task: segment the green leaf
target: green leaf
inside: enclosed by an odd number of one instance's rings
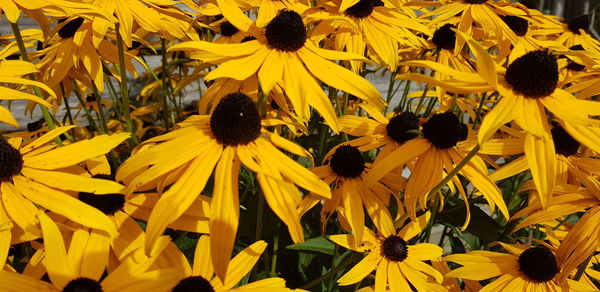
[[[503,227],[495,220],[477,206],[475,205],[470,205],[471,220],[465,231],[479,238],[481,244],[488,243],[498,240],[502,235]],[[444,211],[440,217],[440,220],[444,223],[454,226],[458,226],[462,225],[466,216],[466,210],[464,206],[457,206],[456,208],[448,209]]]
[[[323,253],[329,255],[333,255],[334,247],[335,247],[334,243],[327,239],[323,237],[315,237],[317,238],[312,238],[305,241],[304,243],[289,245],[285,248],[289,249],[303,251],[311,251]]]

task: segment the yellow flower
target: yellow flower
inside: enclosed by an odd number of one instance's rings
[[[363,242],[357,243],[352,235],[332,235],[328,237],[333,241],[346,248],[359,252],[367,253],[366,257],[338,280],[339,285],[345,286],[359,282],[375,270],[375,291],[385,291],[387,285],[391,291],[412,291],[411,285],[418,291],[447,291],[441,284],[443,278],[442,274],[432,267],[424,262],[438,258],[442,256],[442,248],[436,245],[428,243],[408,244],[407,241],[418,235],[429,219],[431,213],[426,213],[415,222],[411,222],[405,226],[396,234],[383,232],[376,235],[369,229],[365,228]]]
[[[211,259],[211,246],[209,236],[205,235],[200,237],[196,246],[192,267],[186,261],[181,268],[184,273],[177,284],[173,286],[172,290],[167,290],[172,292],[202,291],[224,292],[229,291],[246,291],[251,288],[254,291],[274,291],[278,292],[291,291],[291,289],[285,288],[285,280],[280,278],[268,278],[243,285],[236,286],[241,279],[251,270],[267,247],[267,243],[263,241],[258,241],[242,250],[230,261],[230,265],[227,271],[225,281],[221,281],[219,278],[214,276],[214,272],[213,263]]]
[[[39,87],[50,94],[52,98],[56,98],[55,93],[47,86],[43,83],[30,80],[26,78],[22,78],[22,76],[38,72],[37,68],[32,64],[28,62],[15,60],[5,60],[0,62],[0,83],[7,83],[29,85]],[[0,100],[12,100],[25,99],[49,108],[51,105],[46,101],[32,94],[15,89],[3,86],[0,86]],[[0,105],[0,122],[3,122],[18,128],[18,124],[9,110]]]
[[[328,50],[319,48],[307,39],[307,32],[301,16],[296,11],[281,11],[266,27],[264,34],[256,35],[257,39],[239,44],[216,44],[202,41],[181,43],[170,48],[170,50],[190,50],[190,57],[214,64],[222,64],[205,76],[205,80],[213,80],[218,78],[227,77],[242,81],[257,73],[263,91],[267,96],[276,84],[283,89],[296,113],[303,123],[310,117],[309,105],[315,108],[334,131],[338,131],[336,114],[329,99],[317,80],[353,95],[364,101],[361,105],[368,113],[377,118],[381,118],[380,110],[384,105],[382,98],[376,88],[364,78],[330,61],[334,59],[342,60],[363,59],[362,57],[351,54]]]
[[[94,233],[89,234],[85,231],[81,230],[76,231],[71,241],[68,249],[59,228],[44,212],[40,211],[37,215],[43,232],[45,254],[44,263],[51,283],[45,282],[32,277],[4,270],[0,272],[0,290],[8,292],[37,291],[51,292],[92,291],[114,292],[121,291],[163,291],[161,287],[172,285],[183,272],[179,268],[147,270],[157,256],[142,258],[138,253],[135,260],[131,258],[101,280],[103,276],[105,266],[98,264],[99,256],[92,247],[94,243]],[[154,251],[154,255],[159,252]]]
[[[518,58],[505,69],[495,62],[484,48],[471,38],[459,32],[467,41],[477,60],[477,74],[463,72],[442,66],[436,63],[423,61],[412,61],[410,64],[423,66],[446,73],[453,78],[445,80],[438,80],[418,74],[400,74],[400,78],[411,79],[433,84],[455,92],[463,93],[497,91],[501,97],[493,108],[486,114],[479,130],[478,141],[481,146],[504,124],[514,121],[526,131],[524,149],[527,156],[532,175],[543,205],[550,201],[553,187],[555,183],[556,162],[554,145],[550,133],[550,129],[546,116],[546,108],[566,124],[565,128],[578,140],[579,136],[573,133],[572,128],[584,131],[600,126],[600,122],[589,117],[600,114],[600,103],[577,99],[565,90],[558,88],[559,75],[556,57],[547,50],[538,50],[529,52]]]
[[[503,253],[479,250],[469,252],[465,254],[457,254],[446,256],[443,260],[454,262],[463,266],[448,273],[447,277],[457,277],[479,281],[491,278],[499,277],[479,290],[482,292],[493,291],[537,291],[541,292],[552,291],[596,291],[588,285],[573,280],[561,278],[569,274],[563,267],[566,259],[561,257],[561,249],[562,245],[557,248],[543,244],[536,246],[521,244],[508,244],[500,243],[509,253]]]
[[[309,171],[278,150],[278,146],[299,156],[308,156],[306,150],[275,134],[262,129],[259,114],[252,100],[242,93],[233,93],[222,98],[210,116],[193,116],[179,124],[179,128],[167,134],[153,138],[138,147],[139,151],[127,160],[118,170],[117,180],[126,182],[128,193],[138,190],[148,190],[156,188],[161,192],[167,185],[173,185],[162,194],[150,216],[147,227],[146,250],[148,251],[167,226],[178,218],[191,204],[203,189],[214,170],[215,174],[211,206],[210,224],[212,257],[217,275],[224,281],[237,230],[239,218],[238,175],[242,164],[256,173],[267,202],[271,208],[288,227],[292,238],[296,242],[303,242],[303,233],[297,208],[300,202],[300,192],[296,185],[327,198],[331,197],[329,187]]]
[[[365,179],[369,170],[360,151],[355,147],[344,143],[335,147],[325,156],[325,160],[329,160],[329,164],[311,169],[316,174],[327,184],[332,186],[332,199],[323,201],[323,207],[321,211],[321,222],[324,229],[330,216],[336,211],[340,213],[338,219],[347,230],[354,233],[356,242],[362,242],[365,222],[363,207],[371,218],[378,230],[385,230],[389,233],[394,231],[392,218],[388,210],[391,191],[382,184],[378,183],[368,187],[365,183]],[[305,201],[304,212],[315,204],[320,200],[309,197]]]
[[[17,242],[31,240],[41,236],[37,223],[36,215],[38,208],[43,208],[68,218],[73,221],[88,227],[104,231],[114,237],[117,233],[116,227],[113,222],[100,211],[67,194],[68,191],[88,192],[97,194],[118,193],[124,189],[122,185],[112,182],[83,176],[72,172],[78,172],[76,165],[84,161],[103,155],[128,138],[128,133],[112,135],[101,135],[91,139],[78,142],[57,148],[53,145],[45,145],[57,137],[75,126],[58,128],[23,146],[20,138],[13,138],[7,141],[0,139],[0,195],[4,204],[0,211],[0,221],[8,227],[15,225],[15,232],[24,232],[21,238],[14,238]],[[11,237],[11,228],[5,228],[0,232],[3,239],[0,248],[0,259],[5,259]]]
[[[384,175],[418,157],[417,161],[404,191],[404,202],[409,216],[415,221],[418,201],[422,210],[428,207],[427,203],[430,198],[430,192],[436,185],[442,181],[444,174],[453,170],[457,164],[466,157],[466,152],[457,143],[468,139],[467,126],[461,123],[454,113],[447,112],[440,114],[436,114],[423,124],[422,132],[424,137],[412,139],[383,156],[377,157],[367,177],[368,184],[374,183]],[[508,210],[505,204],[500,191],[496,185],[488,178],[487,169],[484,162],[480,157],[475,156],[458,172],[469,180],[488,202],[493,211],[496,205],[505,218],[509,218]],[[470,218],[467,196],[459,179],[454,177],[451,183],[455,185],[464,202],[467,209],[467,215],[463,229],[468,225]],[[470,144],[469,141],[460,144]]]
[[[317,43],[322,39],[330,36],[334,48],[340,51],[344,50],[357,55],[363,55],[367,49],[367,54],[373,56],[375,60],[386,66],[391,72],[395,71],[399,61],[398,46],[410,47],[416,50],[426,45],[426,41],[415,33],[430,34],[429,29],[416,20],[416,16],[410,8],[402,10],[383,6],[383,2],[372,0],[361,0],[349,7],[344,5],[346,1],[336,0],[332,1],[321,1],[319,8],[313,8],[321,13],[323,9],[330,14],[328,18],[320,22],[314,29],[310,38]],[[361,72],[363,68],[360,61],[350,61],[354,72]]]

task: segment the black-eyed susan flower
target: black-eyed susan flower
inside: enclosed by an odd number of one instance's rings
[[[244,276],[249,273],[267,247],[267,243],[263,241],[258,241],[239,252],[236,256],[231,259],[227,274],[225,281],[221,281],[214,273],[213,263],[211,259],[211,246],[209,236],[201,236],[197,243],[193,259],[193,266],[186,262],[182,268],[184,274],[176,284],[170,291],[176,292],[203,291],[221,292],[230,291],[291,291],[291,289],[285,288],[285,280],[280,278],[273,277],[260,280],[244,285],[237,285]]]
[[[437,195],[429,193],[436,185],[442,181],[444,174],[449,172],[466,157],[466,149],[460,147],[460,142],[468,139],[468,127],[461,123],[456,115],[450,112],[433,115],[428,121],[424,123],[422,129],[423,137],[410,140],[386,155],[376,159],[371,170],[367,176],[367,180],[370,185],[384,175],[418,157],[417,161],[404,191],[404,202],[409,216],[416,220],[417,202],[423,210],[428,207],[427,203],[430,198],[429,195]],[[488,202],[493,210],[496,205],[505,218],[509,217],[508,211],[498,187],[488,178],[485,163],[480,157],[475,156],[458,172],[469,180]],[[459,179],[453,178],[452,183],[456,186],[468,209],[466,194]],[[467,211],[467,217],[463,229],[468,223],[470,217]]]
[[[477,58],[477,74],[461,72],[456,70],[419,61],[414,61],[422,66],[445,72],[453,78],[446,80],[439,80],[416,74],[401,74],[402,78],[413,79],[437,85],[449,90],[467,93],[471,92],[496,90],[501,97],[496,104],[483,119],[477,140],[481,146],[504,124],[513,121],[526,131],[524,152],[528,157],[533,178],[543,204],[551,200],[551,191],[554,185],[556,167],[555,152],[546,115],[546,108],[567,124],[581,127],[585,129],[597,127],[599,122],[589,117],[598,114],[598,104],[591,101],[577,99],[565,90],[558,88],[559,76],[557,58],[548,50],[537,50],[529,52],[518,58],[505,69],[496,63],[486,51],[477,42],[461,33],[466,39],[472,51]]]
[[[285,91],[291,105],[302,122],[308,121],[311,106],[317,110],[333,130],[337,132],[337,117],[329,99],[319,84],[318,80],[355,96],[364,101],[361,105],[369,114],[377,118],[381,118],[380,110],[384,104],[380,94],[374,86],[362,77],[330,61],[335,59],[340,60],[365,59],[360,56],[319,48],[307,39],[307,31],[302,18],[297,12],[291,10],[282,11],[271,20],[262,33],[255,35],[257,39],[239,44],[216,44],[202,41],[181,43],[170,48],[170,50],[190,50],[190,57],[214,64],[220,64],[217,68],[206,75],[205,80],[212,80],[223,77],[244,80],[257,73],[263,93],[268,94],[277,84]]]
[[[364,182],[369,169],[365,162],[360,150],[356,147],[344,143],[333,148],[325,157],[329,164],[317,167],[312,169],[325,183],[332,186],[332,198],[324,201],[321,213],[322,225],[325,226],[329,218],[336,210],[339,214],[338,219],[343,222],[345,227],[355,235],[356,242],[362,242],[365,222],[363,207],[366,210],[371,219],[379,230],[384,230],[388,233],[393,232],[392,218],[387,208],[391,192],[382,184],[378,183],[368,187]],[[314,203],[318,202],[318,199],[309,198]]]
[[[93,292],[130,291],[164,291],[163,287],[172,285],[183,272],[179,269],[155,269],[151,271],[146,271],[157,257],[131,259],[102,279],[104,272],[104,266],[98,264],[98,255],[91,245],[87,248],[87,244],[93,244],[89,237],[85,237],[83,230],[78,231],[82,236],[77,235],[73,236],[68,249],[58,226],[43,212],[39,212],[38,216],[44,240],[44,264],[46,268],[50,283],[34,278],[30,276],[4,270],[0,272],[0,288],[4,291],[16,292],[25,291],[64,292],[87,291]]]
[[[404,143],[417,137],[420,124],[419,118],[413,112],[404,112],[383,121],[382,122],[364,117],[345,115],[339,118],[340,126],[341,131],[350,135],[358,137],[358,138],[348,141],[348,144],[359,148],[362,152],[383,147],[382,151],[377,155],[382,157],[393,151]]]
[[[36,66],[28,62],[15,60],[5,60],[0,62],[0,82],[2,83],[24,85],[29,85],[38,87],[50,94],[52,98],[56,98],[55,93],[47,86],[43,83],[30,80],[22,77],[28,74],[39,72]],[[0,100],[8,100],[8,101],[21,99],[33,102],[49,108],[51,107],[50,103],[34,95],[17,89],[4,86],[0,86]],[[12,115],[10,111],[4,107],[0,105],[0,122],[6,123],[14,127],[18,127],[18,123]]]
[[[426,243],[408,244],[407,241],[419,234],[431,215],[427,213],[414,222],[410,222],[397,233],[387,233],[382,232],[375,234],[370,229],[365,228],[363,242],[357,243],[352,235],[332,235],[328,237],[337,244],[354,251],[366,253],[365,257],[338,280],[339,285],[344,286],[357,283],[375,271],[375,291],[384,291],[389,286],[390,291],[412,291],[412,286],[418,291],[447,291],[441,284],[443,278],[440,272],[424,262],[442,257],[442,248],[434,244]]]
[[[146,244],[146,250],[151,249],[155,241],[163,232],[167,226],[178,218],[191,204],[203,189],[214,170],[215,175],[211,206],[210,223],[212,258],[217,275],[224,281],[239,222],[238,175],[242,164],[256,173],[267,202],[271,208],[288,227],[292,239],[296,242],[303,242],[303,233],[297,208],[301,199],[301,194],[296,185],[325,198],[331,198],[330,188],[315,175],[278,150],[277,146],[297,155],[306,156],[308,152],[278,135],[262,129],[260,117],[254,103],[249,97],[241,93],[234,93],[223,97],[210,116],[193,116],[179,124],[179,128],[167,134],[153,138],[141,145],[137,152],[121,166],[117,174],[117,180],[126,183],[128,193],[156,188],[160,191],[171,185],[161,196],[148,220]]]
[[[434,16],[429,24],[433,25],[446,22],[450,19],[458,16],[460,19],[457,24],[457,29],[469,35],[474,37],[475,27],[478,25],[493,32],[493,36],[497,38],[499,44],[505,39],[509,39],[511,42],[516,43],[516,35],[500,17],[503,15],[527,15],[526,9],[520,9],[523,7],[511,7],[509,3],[503,3],[492,0],[454,0],[420,16],[424,18]],[[465,40],[459,39],[455,51],[461,51]]]
[[[426,41],[416,33],[429,35],[430,33],[426,26],[416,20],[416,16],[411,9],[400,10],[395,8],[385,7],[381,1],[367,0],[361,0],[349,7],[342,7],[346,1],[322,1],[318,9],[323,9],[331,14],[331,19],[326,19],[320,22],[311,33],[311,38],[317,42],[329,35],[334,49],[341,51],[346,51],[358,55],[364,55],[366,50],[367,55],[373,56],[375,60],[394,72],[399,61],[398,46],[410,47],[416,50],[425,46]],[[354,72],[361,72],[363,68],[360,61],[350,61]]]
[[[457,254],[446,256],[444,260],[463,265],[447,274],[448,277],[455,277],[473,280],[483,280],[498,277],[490,283],[483,287],[480,291],[538,291],[542,292],[549,291],[592,291],[596,290],[587,285],[575,280],[560,278],[567,275],[563,269],[564,263],[559,254],[562,246],[557,247],[542,244],[535,246],[520,244],[505,244],[501,245],[510,253],[504,253],[479,250],[469,252],[465,254]]]
[[[73,171],[73,166],[85,161],[105,154],[126,139],[129,134],[102,135],[58,148],[54,145],[48,143],[74,126],[55,129],[26,145],[21,145],[21,138],[15,138],[7,140],[0,139],[0,193],[3,203],[3,214],[12,220],[13,227],[23,230],[26,238],[32,239],[41,236],[37,223],[36,215],[39,208],[46,209],[85,226],[106,232],[113,237],[117,235],[116,225],[100,211],[67,194],[68,191],[79,191],[100,194],[121,192],[124,188],[116,183],[104,180],[87,177]]]

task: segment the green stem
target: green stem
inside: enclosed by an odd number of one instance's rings
[[[342,262],[337,266],[331,270],[327,273],[311,281],[300,286],[299,289],[307,289],[319,284],[328,279],[334,276],[340,271],[344,269],[348,266],[354,262],[354,253],[352,253]]]
[[[436,193],[444,186],[456,175],[457,175],[460,170],[476,155],[480,149],[480,145],[476,145],[448,174],[448,175],[429,192],[429,196],[430,196]]]
[[[578,268],[578,269],[573,279],[573,280],[578,281],[580,280],[584,273],[589,263],[593,257],[594,255],[594,253],[592,253]]]
[[[472,129],[475,130],[478,123],[481,118],[482,110],[487,98],[487,93],[483,93],[481,97],[479,105],[477,110],[475,120],[474,118]]]
[[[128,89],[126,67],[124,48],[123,40],[119,30],[121,25],[117,21],[115,29],[117,38],[117,44],[119,61],[120,77],[121,100],[123,107],[123,114],[125,117],[126,125],[126,129],[131,135],[129,142],[130,147],[133,147],[139,143],[130,114],[129,94]]]
[[[162,117],[164,122],[165,131],[169,131],[170,127],[169,115],[168,98],[167,100],[168,90],[167,86],[170,86],[169,77],[167,73],[167,67],[168,63],[167,56],[166,40],[163,38],[161,38],[161,43],[162,65],[161,67],[162,71],[162,75],[161,90],[162,88],[161,98],[163,105]]]
[[[88,120],[89,126],[91,127],[92,131],[97,130],[99,130],[99,128],[97,127],[93,117],[81,95],[79,94],[78,90],[74,90],[75,94],[79,101],[85,113]]]
[[[98,108],[98,115],[99,115],[102,128],[103,132],[102,134],[108,134],[109,130],[107,124],[107,120],[104,112],[102,106],[102,101],[101,96],[95,84],[92,82],[93,91],[95,96],[95,101]]]
[[[11,27],[15,37],[19,51],[23,60],[27,62],[30,62],[28,54],[19,28],[18,23],[11,23]],[[49,129],[53,129],[56,128],[52,116],[46,107],[40,105],[40,109],[45,120],[48,125]],[[33,88],[35,95],[43,99],[44,98],[39,88],[33,85]],[[29,74],[29,78],[34,81],[38,81],[34,73]],[[54,138],[58,144],[62,146],[62,142],[59,137]]]
[[[279,241],[281,226],[280,221],[279,223],[278,221],[277,226],[273,240],[273,255],[271,259],[270,274],[269,272],[270,277],[274,277],[277,275],[276,271],[278,255]]]

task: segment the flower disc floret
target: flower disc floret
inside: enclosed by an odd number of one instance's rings
[[[2,138],[0,138],[0,182],[9,181],[13,176],[19,174],[23,166],[23,161],[21,153],[10,144]]]
[[[528,26],[529,24],[527,20],[523,18],[516,16],[502,16],[501,18],[517,36],[525,36],[528,30]]]
[[[519,256],[518,261],[520,270],[526,277],[532,281],[540,283],[546,282],[551,280],[558,274],[559,270],[554,254],[546,247],[539,245],[541,246],[532,247],[526,250]]]
[[[469,4],[483,4],[487,2],[487,0],[464,0],[464,3]]]
[[[181,280],[172,290],[172,292],[213,292],[215,291],[209,281],[204,278],[200,276],[191,276]]]
[[[423,126],[422,132],[425,138],[431,142],[436,147],[440,149],[446,149],[455,146],[462,138],[466,138],[465,133],[466,127],[463,127],[456,115],[450,112],[445,112],[447,113],[436,114],[431,117]]]
[[[101,284],[97,281],[89,278],[81,277],[71,281],[63,288],[62,292],[103,292]]]
[[[556,153],[566,156],[569,156],[577,154],[580,143],[576,140],[563,129],[560,125],[556,124],[551,131]]]
[[[414,113],[410,112],[404,112],[392,118],[386,126],[387,134],[391,139],[397,142],[402,143],[417,137],[417,133],[407,133],[407,131],[419,129],[419,119]]]
[[[393,235],[384,239],[382,243],[382,256],[389,260],[397,262],[401,262],[407,258],[408,254],[408,247],[406,241],[400,237],[395,235]]]
[[[330,166],[335,173],[340,176],[348,178],[358,177],[362,173],[365,168],[365,164],[364,159],[361,154],[357,147],[352,146],[348,145],[342,145],[336,149],[330,160]]]
[[[364,18],[368,16],[373,12],[374,6],[374,1],[372,0],[361,0],[355,4],[347,9],[345,12],[346,15],[357,18]]]
[[[228,146],[245,145],[253,141],[259,137],[261,128],[260,117],[253,101],[246,95],[239,92],[235,92],[227,95],[223,97],[213,112],[210,121],[210,127],[213,134],[220,143]]]
[[[60,29],[59,28],[58,34],[60,37],[64,39],[73,37],[77,31],[83,23],[84,19],[79,17],[72,20],[67,23]]]
[[[529,98],[541,98],[552,94],[557,87],[558,81],[558,67],[557,58],[552,54],[546,50],[536,50],[527,53],[513,61],[508,67],[505,74],[505,79],[515,92]]]
[[[220,24],[220,30],[222,35],[226,37],[230,37],[232,36],[239,31],[238,29],[229,22],[227,21],[226,21]]]
[[[125,196],[121,194],[103,194],[99,195],[91,193],[85,192],[80,192],[78,195],[78,199],[83,202],[94,207],[102,212],[107,215],[111,215],[120,210],[123,209],[125,202]],[[112,178],[108,175],[98,174],[100,175],[94,175],[93,178],[107,179],[107,180]]]
[[[568,29],[572,32],[576,34],[580,34],[580,29],[583,30],[587,30],[591,24],[589,16],[586,14],[574,18],[569,21],[567,25],[568,25]]]
[[[448,23],[439,28],[435,31],[432,37],[432,41],[436,46],[439,49],[453,50],[455,47],[456,36],[456,32],[450,28],[457,28],[453,25]]]
[[[270,46],[280,51],[293,52],[298,50],[303,47],[307,37],[307,32],[301,16],[296,11],[286,10],[280,12],[277,16],[272,19],[266,27],[265,36]]]

